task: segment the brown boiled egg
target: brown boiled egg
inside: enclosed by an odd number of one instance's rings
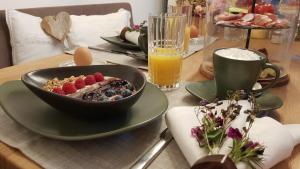
[[[190,28],[190,37],[192,38],[196,38],[197,36],[198,38],[199,32],[198,28],[194,25],[193,24]]]
[[[92,55],[89,49],[85,47],[80,47],[76,49],[74,55],[74,61],[77,66],[82,66],[91,65],[92,63]]]

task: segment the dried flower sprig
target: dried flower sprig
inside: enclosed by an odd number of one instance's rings
[[[145,19],[144,21],[137,25],[133,25],[130,31],[140,31],[141,28],[145,25],[147,21]]]
[[[210,102],[203,100],[200,102],[200,106],[196,108],[195,112],[200,124],[200,126],[195,127],[191,129],[192,136],[196,138],[200,146],[207,149],[209,154],[218,154],[220,149],[223,145],[224,141],[229,138],[234,140],[229,155],[229,157],[235,162],[245,162],[252,168],[254,168],[261,165],[262,157],[265,147],[256,142],[251,141],[249,137],[249,132],[251,128],[257,113],[259,112],[259,107],[256,101],[254,96],[248,96],[248,100],[251,105],[251,109],[244,112],[247,116],[246,123],[247,121],[247,126],[243,127],[242,133],[238,128],[234,128],[230,127],[231,122],[239,115],[242,108],[238,103],[238,101],[247,96],[244,91],[239,91],[233,92],[229,91],[228,94],[229,104],[226,109],[221,109],[220,114],[214,109],[224,103],[217,100]]]
[[[255,98],[253,95],[250,95],[248,99],[251,105],[251,110],[245,110],[244,114],[247,114],[247,120],[246,118],[247,126],[243,127],[242,130],[242,135],[238,128],[237,130],[236,128],[236,132],[240,133],[241,137],[237,138],[228,133],[231,131],[229,129],[227,136],[233,139],[233,144],[231,148],[231,152],[229,153],[229,157],[235,162],[239,162],[241,161],[246,163],[253,169],[257,167],[261,167],[261,163],[263,159],[262,156],[265,150],[264,146],[257,142],[254,142],[250,140],[249,136],[249,132],[255,119],[257,114],[260,110]]]
[[[201,125],[197,127],[192,129],[192,135],[196,137],[200,145],[200,147],[204,147],[208,149],[211,154],[217,154],[222,146],[226,137],[226,132],[231,122],[240,114],[241,107],[238,103],[239,94],[233,94],[229,96],[233,97],[229,100],[229,105],[226,110],[224,109],[221,110],[221,114],[218,114],[216,110],[215,111],[216,106],[220,106],[223,102],[216,100],[210,103],[208,101],[202,100],[200,103],[200,105],[195,112],[198,119]],[[203,117],[199,114],[202,113]]]

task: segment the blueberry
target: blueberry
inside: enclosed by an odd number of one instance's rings
[[[133,85],[129,83],[128,82],[125,86],[125,88],[129,89],[129,90],[133,91],[134,89]]]
[[[124,89],[120,88],[114,88],[115,91],[117,95],[122,95],[122,90]]]
[[[109,84],[113,87],[119,87],[123,85],[125,85],[123,80],[116,80],[112,82]]]
[[[123,97],[127,97],[131,95],[132,95],[132,91],[128,89],[123,89],[122,91],[121,89],[121,94]]]
[[[109,97],[110,97],[116,94],[115,90],[111,89],[108,89],[105,93],[106,96]]]
[[[124,85],[128,84],[128,81],[124,80],[120,80],[119,84],[120,82],[122,86],[126,86]]]

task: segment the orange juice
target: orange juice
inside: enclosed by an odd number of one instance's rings
[[[189,49],[190,34],[190,26],[186,26],[185,29],[184,44],[184,51],[188,51]]]
[[[151,82],[159,86],[171,86],[169,87],[175,86],[179,83],[181,71],[182,61],[182,56],[173,48],[156,48],[153,53],[149,52],[148,62],[149,66],[149,73],[151,80]]]

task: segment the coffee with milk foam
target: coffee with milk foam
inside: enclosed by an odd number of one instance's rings
[[[261,58],[258,54],[252,51],[244,49],[234,48],[227,48],[225,49],[221,49],[216,51],[216,54],[222,57],[230,59],[238,60],[251,61],[256,60],[260,60]]]

